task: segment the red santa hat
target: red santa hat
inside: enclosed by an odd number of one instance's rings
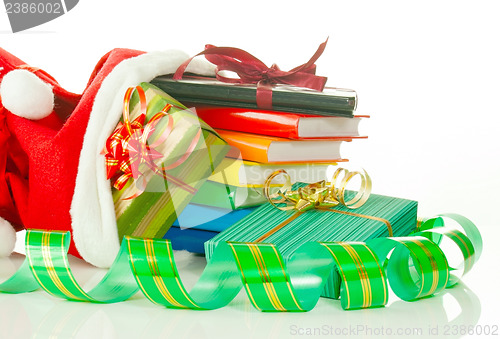
[[[143,53],[139,51],[123,49],[112,50],[99,61],[82,95],[67,92],[48,74],[38,69],[27,66],[22,61],[0,48],[0,95],[3,106],[0,110],[0,238],[5,239],[4,254],[12,252],[12,226],[17,229],[26,228],[71,231],[73,240],[69,252],[98,267],[110,267],[120,247],[110,184],[106,177],[104,157],[101,153],[106,140],[114,130],[122,114],[123,96],[127,88],[143,82],[147,82],[160,75],[173,73],[189,56],[179,51]],[[204,75],[214,75],[214,66],[201,60],[192,62],[188,71]]]

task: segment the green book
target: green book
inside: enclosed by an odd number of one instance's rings
[[[403,236],[408,235],[416,228],[418,202],[404,199],[372,194],[366,203],[359,208],[353,210],[339,205],[331,210],[310,210],[303,213],[294,219],[289,219],[297,212],[281,211],[269,203],[263,205],[249,215],[205,243],[205,253],[208,261],[219,243],[227,241],[271,243],[275,244],[285,260],[289,259],[296,249],[306,242],[315,241],[366,241],[373,238],[392,236]],[[340,283],[332,272],[323,292],[323,296],[333,298],[338,297]]]
[[[224,106],[257,109],[256,98],[256,85],[231,84],[218,81],[213,78],[175,80],[167,76],[161,76],[151,82],[188,106],[200,106],[204,105],[217,106]],[[288,85],[277,84],[273,88],[272,109],[276,111],[329,116],[337,116],[352,117],[357,105],[357,95],[354,90],[329,87],[325,87],[322,92]]]
[[[208,206],[233,210],[243,208],[253,207],[267,203],[267,200],[263,194],[262,188],[254,187],[239,187],[207,180],[201,187],[191,201],[193,203]]]

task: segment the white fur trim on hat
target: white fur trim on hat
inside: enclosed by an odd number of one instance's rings
[[[85,136],[80,158],[74,194],[71,209],[73,238],[78,251],[87,262],[99,267],[110,267],[118,252],[120,245],[110,183],[106,178],[106,173],[104,157],[101,153],[107,139],[114,130],[122,115],[123,97],[128,87],[135,86],[142,82],[148,82],[160,75],[173,73],[189,56],[179,51],[166,51],[164,52],[154,52],[127,59],[118,64],[103,81],[95,98]],[[214,75],[214,66],[201,59],[194,59],[188,68],[189,72],[205,75]]]
[[[14,249],[16,241],[16,233],[12,225],[6,220],[0,217],[0,258],[9,256]]]
[[[0,95],[2,99],[3,106],[12,113],[18,116],[32,120],[38,120],[47,117],[53,111],[54,105],[54,95],[51,86],[43,81],[33,73],[26,70],[18,69],[10,72],[5,75],[2,81],[0,89]]]

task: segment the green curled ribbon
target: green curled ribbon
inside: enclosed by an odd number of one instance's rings
[[[70,300],[104,303],[123,301],[129,298],[139,290],[153,303],[170,308],[205,310],[220,308],[232,301],[243,287],[253,305],[260,311],[309,311],[315,306],[331,273],[336,274],[339,282],[337,287],[342,307],[347,310],[383,306],[388,302],[388,285],[400,299],[411,301],[432,295],[456,283],[461,276],[470,270],[479,257],[482,249],[482,239],[475,225],[467,218],[454,214],[446,214],[426,220],[421,226],[421,230],[408,237],[394,237],[373,239],[367,242],[312,242],[302,245],[286,264],[278,250],[272,244],[227,242],[219,245],[195,286],[188,292],[181,281],[176,267],[170,240],[124,237],[119,253],[113,265],[98,285],[88,292],[84,291],[73,276],[67,256],[70,240],[70,232],[28,230],[26,237],[26,260],[12,277],[0,285],[0,292],[19,293],[32,291],[40,287],[54,296]],[[459,267],[450,267],[440,244],[446,238],[450,240],[461,250],[463,258]],[[444,227],[446,219],[452,219],[460,225],[464,232]]]

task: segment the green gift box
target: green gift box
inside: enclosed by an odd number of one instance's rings
[[[364,205],[355,209],[350,209],[340,205],[328,210],[315,209],[300,213],[280,210],[269,203],[261,206],[255,211],[205,243],[205,253],[208,261],[211,257],[218,244],[226,241],[271,243],[275,245],[285,260],[289,259],[296,249],[307,242],[314,241],[332,242],[337,241],[366,241],[373,238],[391,236],[403,236],[408,235],[416,228],[418,203],[415,201],[380,195],[372,194]],[[323,292],[323,297],[338,298],[340,283],[332,272]],[[295,184],[294,189],[305,184]]]
[[[140,83],[145,95],[147,106],[145,125],[150,121],[169,104],[172,105],[154,126],[154,130],[147,139],[148,145],[154,145],[152,152],[157,155],[153,165],[160,169],[157,173],[145,164],[140,164],[136,170],[141,172],[140,179],[130,178],[122,189],[113,188],[113,194],[119,237],[126,235],[154,238],[162,238],[180,213],[223,159],[229,148],[213,129],[196,116],[192,111],[188,110],[180,103],[156,87],[148,83]],[[138,93],[134,92],[130,98],[129,109],[131,123],[141,115],[141,101]],[[142,179],[146,184],[138,184]]]

